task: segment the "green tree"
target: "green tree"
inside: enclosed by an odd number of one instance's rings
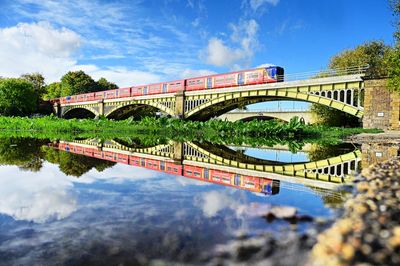
[[[59,82],[54,82],[46,86],[45,91],[46,91],[44,95],[43,94],[43,99],[46,100],[57,98],[61,97],[61,83]]]
[[[106,80],[106,79],[102,77],[97,82],[97,91],[103,91],[107,90],[118,89],[118,86],[115,84]]]
[[[388,66],[388,87],[390,90],[400,92],[400,0],[390,0],[390,5],[393,11],[393,15],[395,19],[395,25],[396,29],[394,33],[395,43],[394,47],[388,54],[386,61]]]
[[[362,66],[369,65],[366,75],[369,77],[374,78],[387,77],[387,70],[385,58],[387,54],[392,48],[381,41],[371,41],[358,46],[353,49],[346,50],[334,56],[330,59],[329,68],[332,69],[343,69],[352,67],[357,66]]]
[[[21,79],[23,79],[28,81],[32,83],[34,91],[36,92],[38,99],[42,98],[46,91],[45,89],[46,85],[45,83],[45,79],[42,74],[38,73],[33,73],[29,74],[25,74],[21,75]]]
[[[61,78],[61,96],[65,96],[83,93],[92,92],[96,91],[97,89],[97,85],[95,81],[88,75],[85,72],[81,71],[76,71],[72,72],[70,71]]]
[[[381,41],[371,41],[358,46],[353,49],[346,50],[335,55],[330,60],[329,65],[329,69],[344,69],[356,66],[362,66],[369,65],[366,76],[370,78],[379,78],[388,76],[387,65],[387,58],[392,51],[391,47],[386,45]],[[318,123],[321,124],[333,126],[358,126],[360,123],[358,118],[335,109],[318,104],[312,104],[311,111],[317,115],[319,119]]]
[[[32,83],[23,79],[12,78],[0,79],[0,114],[7,115],[15,115],[19,116],[28,115],[34,112],[37,108],[38,101],[38,97],[33,87]]]

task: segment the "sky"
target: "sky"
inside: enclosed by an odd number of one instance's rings
[[[47,83],[58,81],[68,71],[83,70],[95,79],[104,77],[122,87],[250,68],[271,64],[284,67],[287,74],[325,69],[331,56],[345,49],[349,49],[368,40],[380,40],[393,44],[393,16],[386,0],[321,0],[173,0],[126,0],[122,1],[82,0],[61,1],[49,0],[0,0],[0,77],[17,77],[25,73],[39,72],[45,76]]]

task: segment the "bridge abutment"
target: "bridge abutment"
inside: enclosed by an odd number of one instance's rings
[[[387,88],[387,79],[380,79],[378,80],[365,80],[365,90],[364,107],[363,128],[374,128],[396,130],[400,129],[400,94],[396,92],[390,92]]]

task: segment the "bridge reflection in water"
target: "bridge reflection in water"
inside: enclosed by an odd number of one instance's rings
[[[78,140],[71,142],[64,141],[52,142],[48,146],[64,151],[100,159],[149,169],[211,183],[243,189],[268,195],[273,195],[279,193],[280,187],[286,187],[292,190],[305,190],[310,187],[319,194],[326,196],[341,197],[341,193],[334,190],[341,184],[352,180],[351,174],[358,170],[361,159],[361,153],[358,149],[341,155],[318,161],[289,163],[255,158],[234,150],[226,146],[206,143],[184,142],[169,141],[167,144],[163,144],[152,147],[132,147],[122,141],[109,140],[101,141],[94,139]]]

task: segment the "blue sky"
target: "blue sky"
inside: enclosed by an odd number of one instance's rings
[[[64,1],[42,0],[0,0],[0,75],[9,77],[31,72],[41,72],[49,83],[57,80],[68,71],[81,69],[97,79],[103,76],[121,86],[125,86],[153,82],[254,67],[266,64],[282,65],[290,73],[318,70],[326,66],[330,57],[343,49],[351,48],[366,41],[378,39],[391,45],[393,28],[391,12],[386,0],[338,0],[332,1],[310,0],[297,1],[293,0],[170,0],[92,1],[78,0]]]

